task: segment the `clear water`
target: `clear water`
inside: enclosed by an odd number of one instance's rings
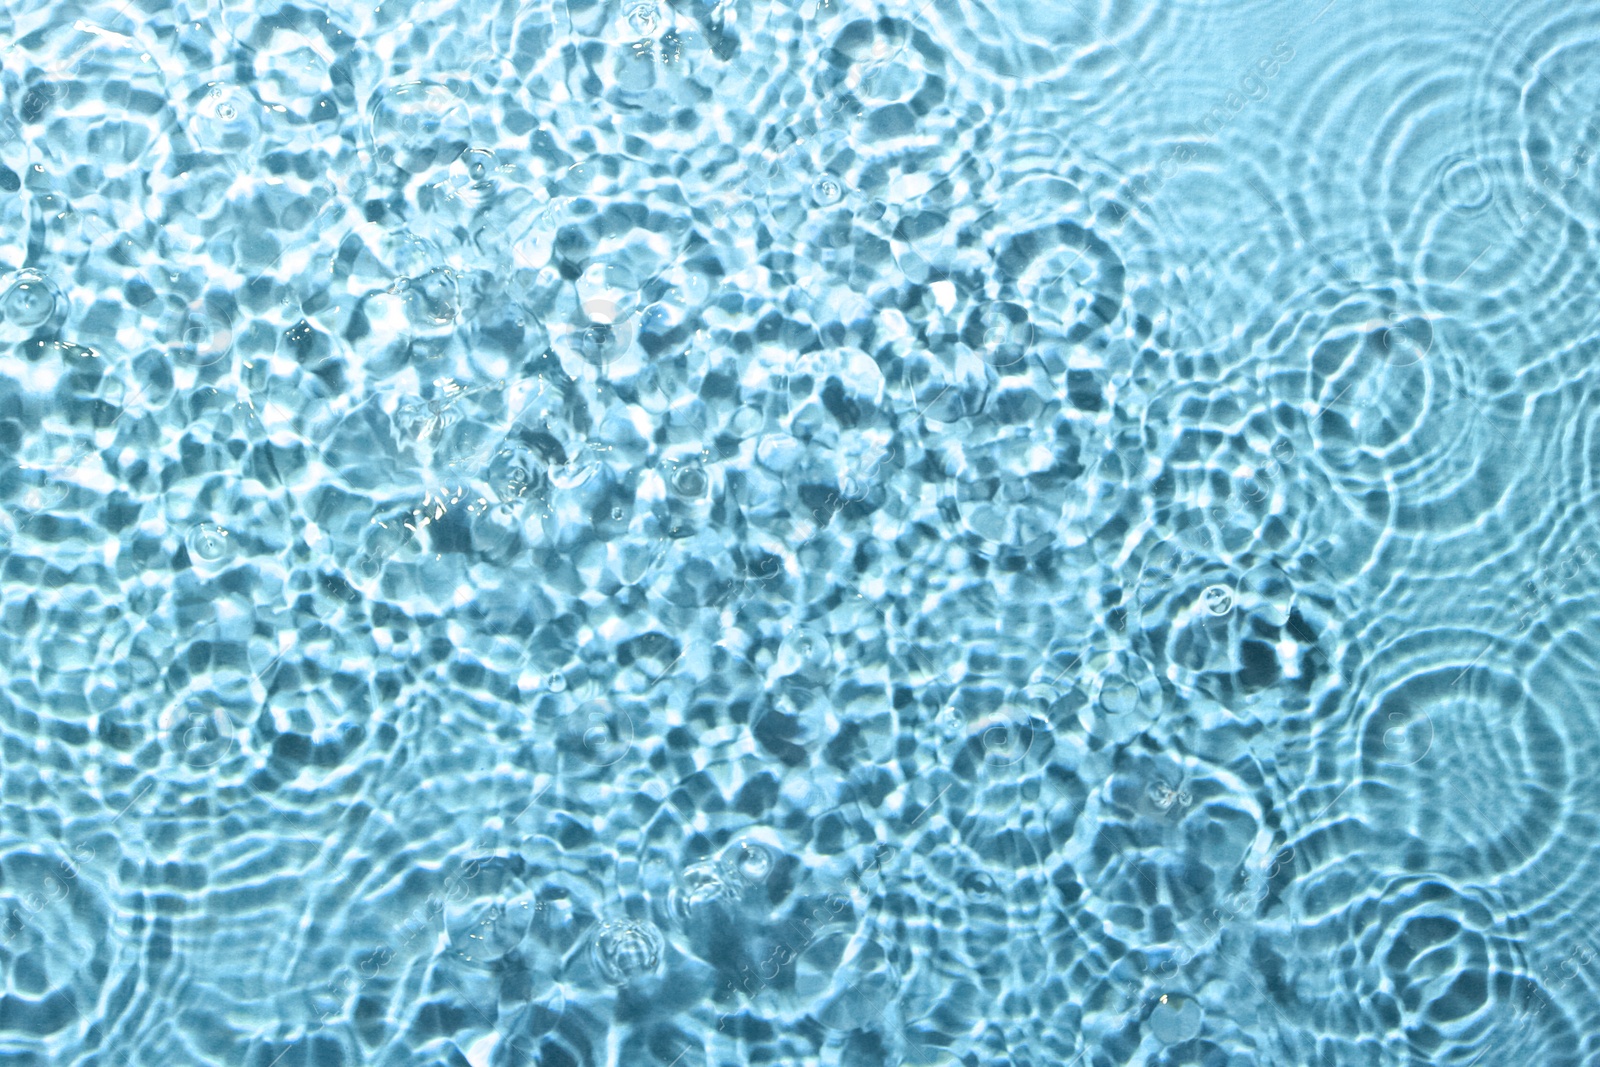
[[[1600,787],[1597,383],[1600,3],[915,0],[909,3],[424,0],[336,5],[11,2],[0,9],[0,747],[0,1060],[7,1064],[549,1067],[1600,1064]]]

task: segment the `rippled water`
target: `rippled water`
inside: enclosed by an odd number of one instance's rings
[[[13,3],[0,10],[0,1062],[20,1065],[1098,1067],[1109,1065],[1570,1065],[1600,1063],[1600,828],[1596,501],[1600,494],[1600,174],[1600,2],[1511,5],[1183,0],[1149,3],[398,0],[380,5]]]

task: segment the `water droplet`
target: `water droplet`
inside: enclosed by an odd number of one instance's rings
[[[618,327],[608,324],[591,324],[579,333],[579,351],[583,359],[598,367],[604,367],[619,359],[632,345],[632,330],[626,327]]]
[[[568,684],[565,675],[561,673],[557,673],[550,676],[547,683],[548,687],[552,692],[559,693],[564,692],[567,688]]]
[[[198,101],[193,115],[188,124],[191,135],[198,147],[217,153],[247,152],[253,146],[259,131],[259,124],[245,96],[232,86],[213,85],[204,99]]]
[[[187,542],[189,551],[192,557],[205,562],[214,563],[224,561],[231,553],[232,549],[229,532],[220,526],[210,523],[201,523],[193,528]]]
[[[1207,587],[1202,594],[1202,599],[1207,611],[1216,616],[1224,616],[1230,613],[1234,607],[1235,597],[1234,591],[1227,586],[1218,584]]]
[[[1033,328],[1024,309],[1014,303],[991,303],[983,308],[976,318],[977,346],[980,357],[995,367],[1009,367],[1022,361],[1031,347],[1033,336]]]
[[[775,863],[772,851],[765,846],[753,841],[739,841],[730,846],[725,856],[724,863],[731,876],[751,887],[765,882],[772,872]]]
[[[986,872],[978,871],[971,871],[966,874],[961,883],[963,890],[969,898],[978,901],[986,900],[997,892],[998,888],[993,877]]]
[[[671,483],[674,492],[679,496],[686,499],[697,499],[705,494],[708,488],[708,479],[705,470],[697,464],[690,464],[678,468],[673,474]]]
[[[633,32],[646,37],[653,36],[660,23],[660,14],[655,4],[650,2],[636,4],[627,11],[627,21]]]
[[[492,150],[484,148],[474,148],[464,152],[462,158],[469,176],[474,182],[482,182],[488,180],[496,165],[496,156]]]
[[[1104,682],[1100,694],[1100,703],[1105,711],[1114,715],[1126,714],[1136,707],[1139,695],[1137,688],[1125,680],[1117,679]]]
[[[648,921],[620,920],[603,923],[597,928],[591,948],[591,957],[600,974],[610,983],[620,985],[655,972],[659,968],[665,947],[664,939],[658,929]]]
[[[794,626],[786,634],[779,650],[780,667],[786,674],[798,671],[816,672],[831,667],[833,659],[832,647],[828,636],[811,626]]]
[[[620,507],[614,507],[611,513],[612,521],[621,521],[624,517],[624,510]]]
[[[594,700],[571,712],[562,724],[558,744],[562,751],[595,768],[608,768],[621,760],[632,750],[634,734],[633,719],[626,710],[603,700]]]
[[[56,310],[56,298],[50,286],[41,275],[31,271],[23,271],[0,300],[0,310],[8,324],[25,329],[34,329],[47,323]]]
[[[727,919],[729,910],[737,900],[737,894],[721,865],[711,862],[700,862],[689,866],[684,870],[669,894],[669,910],[677,927],[691,934],[715,933]]]
[[[1379,333],[1377,348],[1382,359],[1391,366],[1402,367],[1418,363],[1425,357],[1431,348],[1433,337],[1432,325],[1424,318],[1395,315],[1390,317],[1390,324]]]
[[[1203,1018],[1203,1011],[1198,1004],[1190,998],[1174,994],[1161,995],[1160,1001],[1150,1015],[1151,1031],[1158,1040],[1170,1044],[1192,1040],[1201,1032]]]
[[[487,473],[487,480],[502,502],[511,502],[542,490],[548,481],[543,464],[531,449],[518,445],[511,445],[498,451],[491,461]]]
[[[202,298],[187,304],[178,304],[170,308],[165,323],[165,337],[173,358],[189,366],[204,367],[218,362],[231,350],[233,339],[232,322],[227,316],[209,308]]]
[[[843,188],[838,181],[830,177],[821,177],[814,181],[811,187],[812,197],[819,206],[831,206],[840,202],[843,197]]]
[[[1481,209],[1493,198],[1494,190],[1493,179],[1484,167],[1476,159],[1464,158],[1457,160],[1445,167],[1440,177],[1441,193],[1447,205],[1455,210],[1469,212]]]

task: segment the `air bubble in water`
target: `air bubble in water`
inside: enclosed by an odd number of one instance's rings
[[[724,902],[732,898],[733,892],[723,871],[718,865],[710,863],[697,863],[687,867],[669,896],[669,908],[681,922],[687,922],[694,915],[718,902]]]
[[[616,361],[632,346],[632,330],[625,326],[618,326],[607,323],[595,323],[583,328],[579,334],[579,352],[584,360],[597,367],[604,367]]]
[[[208,563],[217,563],[225,561],[231,554],[232,548],[228,531],[221,526],[211,523],[200,523],[192,529],[187,541],[187,546],[192,558]]]
[[[487,473],[487,479],[491,487],[502,502],[516,501],[532,493],[537,494],[543,491],[548,481],[544,464],[529,448],[519,445],[508,445],[498,451],[491,460]]]
[[[706,473],[703,468],[697,464],[687,464],[674,471],[670,482],[674,493],[683,499],[697,499],[706,493],[709,483]]]
[[[1192,1040],[1200,1033],[1203,1019],[1203,1011],[1195,1001],[1179,995],[1162,995],[1150,1018],[1151,1031],[1157,1039],[1166,1044],[1172,1044]]]
[[[1213,585],[1205,589],[1202,594],[1202,600],[1208,612],[1215,616],[1225,616],[1232,611],[1235,601],[1235,595],[1232,589],[1224,585]]]
[[[620,985],[655,972],[660,966],[665,946],[661,932],[648,921],[619,920],[603,923],[597,928],[591,948],[591,957],[598,971],[610,983]]]
[[[178,298],[173,298],[167,310],[164,324],[164,339],[173,358],[184,364],[195,367],[204,367],[216,363],[231,351],[233,342],[232,320],[229,316],[208,306],[204,298],[185,303],[178,303]]]
[[[973,900],[980,901],[986,900],[998,892],[998,888],[992,876],[985,872],[977,871],[967,872],[961,883],[963,891]]]
[[[724,865],[731,875],[744,884],[752,886],[765,882],[772,872],[774,865],[773,852],[765,846],[753,841],[739,841],[730,846],[724,857]]]
[[[36,329],[49,321],[56,311],[56,297],[52,288],[42,275],[35,271],[25,270],[19,273],[16,279],[0,299],[0,310],[7,324],[24,329]]]
[[[811,187],[812,198],[821,206],[831,206],[840,202],[843,197],[843,189],[838,181],[830,177],[822,177],[814,181]]]
[[[660,15],[655,3],[647,1],[636,4],[627,11],[627,21],[631,30],[643,37],[653,36],[660,24]]]

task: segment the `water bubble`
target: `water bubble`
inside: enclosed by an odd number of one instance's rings
[[[603,368],[618,361],[631,348],[633,333],[629,323],[619,326],[602,323],[593,323],[582,328],[578,334],[578,352],[584,360],[594,366]]]
[[[733,877],[748,887],[764,883],[772,873],[775,865],[774,855],[771,849],[755,841],[739,841],[729,846],[724,855],[724,865]]]
[[[1207,587],[1202,593],[1202,600],[1207,611],[1214,616],[1225,616],[1231,612],[1235,603],[1235,593],[1230,587],[1218,584]]]
[[[654,35],[660,24],[660,14],[656,4],[647,0],[647,2],[635,4],[627,10],[626,17],[630,29],[642,37],[649,37]]]
[[[651,922],[635,920],[619,920],[601,923],[595,933],[591,948],[591,957],[597,969],[607,982],[618,985],[652,974],[659,968],[666,944],[660,932]]]
[[[1121,715],[1132,711],[1138,704],[1139,692],[1136,686],[1126,679],[1119,676],[1104,679],[1100,693],[1100,704],[1110,714]]]
[[[985,773],[1016,774],[1045,731],[1045,725],[1050,721],[1051,709],[1060,697],[1050,686],[1037,684],[1024,687],[1011,693],[992,707],[980,706],[964,716],[960,708],[947,709],[951,719],[944,727],[957,738],[965,736],[965,744],[981,762]]]
[[[231,316],[209,306],[203,298],[186,303],[174,298],[167,311],[162,336],[174,359],[189,366],[203,367],[215,364],[230,352],[234,341]]]
[[[962,890],[969,898],[978,901],[987,900],[998,892],[998,887],[993,877],[986,872],[978,871],[967,872],[961,883]]]
[[[1151,1033],[1162,1043],[1171,1044],[1192,1040],[1202,1031],[1203,1011],[1194,1000],[1179,995],[1163,994],[1150,1016]]]
[[[981,739],[985,764],[994,767],[1008,767],[1018,764],[1027,753],[1034,737],[1031,723],[1007,714],[988,717],[979,723],[978,733]]]
[[[524,446],[514,444],[501,448],[492,458],[486,475],[489,485],[502,502],[514,502],[528,495],[541,493],[548,482],[545,466],[533,450]]]
[[[815,628],[807,626],[796,626],[789,630],[779,648],[775,669],[776,673],[781,676],[797,674],[817,678],[833,664],[833,652],[831,644],[827,636]]]
[[[0,313],[6,324],[26,330],[34,330],[50,321],[57,309],[57,297],[53,286],[38,271],[24,270],[19,272],[15,280],[0,299]]]
[[[1475,159],[1463,158],[1452,161],[1444,167],[1439,180],[1441,194],[1447,206],[1458,211],[1469,212],[1478,210],[1487,205],[1493,196],[1493,181],[1485,167]]]
[[[256,107],[252,107],[249,98],[237,88],[221,84],[212,86],[196,104],[188,125],[195,145],[208,151],[218,153],[244,152],[251,148],[259,136],[260,126]]]
[[[1023,361],[1033,344],[1034,331],[1025,309],[1013,303],[994,302],[977,309],[966,333],[972,346],[986,363],[999,368],[1010,367]]]
[[[634,735],[633,721],[627,711],[608,701],[597,700],[586,703],[568,715],[563,725],[561,739],[562,747],[589,765],[599,768],[612,766],[624,757],[632,747]]]
[[[446,928],[451,950],[458,960],[480,966],[500,960],[517,947],[531,928],[533,915],[530,897],[515,892],[515,885],[505,887],[507,891],[485,898],[471,899],[446,911]]]
[[[484,148],[472,148],[463,153],[460,162],[464,164],[468,176],[475,182],[483,182],[489,180],[495,169],[498,160],[492,149]]]
[[[839,182],[833,178],[824,176],[817,179],[812,183],[811,192],[814,201],[820,206],[831,206],[840,202],[844,196],[843,188]]]
[[[1411,366],[1421,361],[1431,349],[1433,338],[1433,327],[1427,320],[1418,316],[1406,316],[1395,314],[1390,316],[1388,326],[1378,334],[1377,352],[1385,362],[1394,367]]]
[[[224,528],[214,523],[200,523],[191,530],[187,539],[187,546],[191,559],[213,564],[225,562],[232,555],[232,546],[229,532]]]
[[[674,493],[684,499],[697,499],[705,495],[709,487],[709,480],[704,468],[697,464],[687,464],[676,468],[671,477],[671,486]]]
[[[220,705],[200,699],[189,701],[165,717],[163,731],[182,763],[191,768],[200,769],[215,766],[234,748],[237,729],[224,709]]]
[[[685,868],[669,895],[669,909],[679,924],[687,930],[694,926],[698,917],[718,911],[732,902],[737,895],[727,873],[719,863],[701,862]]]
[[[1431,718],[1425,710],[1391,697],[1380,708],[1374,719],[1368,741],[1364,746],[1367,756],[1380,763],[1392,766],[1410,766],[1419,762],[1430,752],[1434,736],[1434,728]],[[1372,744],[1370,738],[1375,736],[1378,743]]]

